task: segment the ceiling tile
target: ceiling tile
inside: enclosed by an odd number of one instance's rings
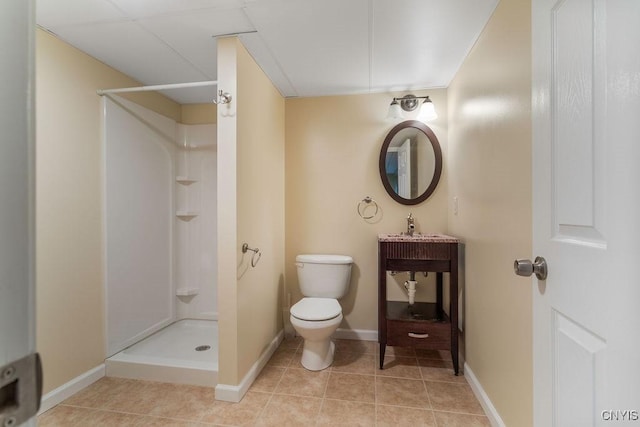
[[[154,36],[143,29],[137,24],[132,22],[122,22],[100,24],[88,26],[78,26],[54,28],[54,32],[66,41],[94,57],[147,85],[208,80],[208,78]]]
[[[368,0],[329,0],[323,1],[299,0],[301,1],[259,2],[248,4],[245,9],[247,14],[268,47],[275,60],[279,64],[296,91],[301,96],[309,96],[364,91],[369,90]]]
[[[240,40],[249,53],[278,90],[283,97],[296,97],[298,95],[285,74],[269,50],[259,33],[252,33],[238,36]]]
[[[122,20],[127,19],[126,15],[107,0],[36,0],[36,15],[37,23],[46,28],[53,26],[69,25],[83,23]]]
[[[426,0],[399,0],[392,2],[384,0],[374,0],[372,50],[372,87],[379,90],[395,90],[413,88],[446,87],[454,76],[497,4],[497,0],[452,0],[448,1]]]
[[[242,0],[143,0],[109,0],[112,2],[133,18],[139,18],[165,14],[182,13],[180,12],[212,8],[220,8],[241,7],[243,4]]]
[[[212,35],[217,34],[225,34],[249,31],[254,29],[241,8],[231,9],[211,9],[195,12],[161,16],[143,19],[139,21],[142,26],[160,38],[211,79],[215,79],[217,74],[217,59],[216,40]]]

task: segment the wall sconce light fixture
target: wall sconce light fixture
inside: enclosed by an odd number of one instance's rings
[[[437,114],[434,106],[428,95],[417,97],[411,94],[398,98],[394,97],[389,107],[387,118],[391,120],[402,119],[404,118],[403,110],[407,112],[411,112],[417,109],[420,104],[421,106],[417,119],[423,121],[429,121],[437,118]],[[421,99],[423,103],[419,103]]]

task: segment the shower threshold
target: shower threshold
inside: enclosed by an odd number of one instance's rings
[[[218,326],[216,321],[184,319],[173,323],[159,331],[109,358],[105,362],[107,376],[214,387],[217,383],[218,371]]]

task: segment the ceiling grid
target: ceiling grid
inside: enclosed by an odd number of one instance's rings
[[[239,39],[284,97],[302,97],[425,89],[448,85],[496,7],[499,0],[162,0],[36,0],[37,24],[67,42],[146,85],[217,79],[216,34],[239,34]],[[212,95],[204,90],[184,89],[164,93],[181,104],[210,102]]]

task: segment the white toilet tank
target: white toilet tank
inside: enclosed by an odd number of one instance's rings
[[[342,298],[348,292],[350,281],[351,267],[354,261],[350,256],[338,255],[308,254],[306,255],[297,255],[296,260],[297,272],[300,290],[304,296],[310,297],[335,298],[336,299]]]

